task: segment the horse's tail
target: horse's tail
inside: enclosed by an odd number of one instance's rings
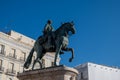
[[[31,63],[34,50],[34,48],[32,48],[27,58],[25,63],[24,64],[24,68],[28,69]]]

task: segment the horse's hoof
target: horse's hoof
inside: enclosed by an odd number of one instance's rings
[[[58,64],[54,63],[54,67],[58,66],[56,65]]]

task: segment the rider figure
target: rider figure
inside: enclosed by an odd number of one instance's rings
[[[51,43],[53,35],[52,33],[54,30],[55,29],[51,26],[52,22],[51,20],[48,20],[46,25],[45,25],[43,33],[44,35],[44,41],[48,40],[48,45],[51,46]]]
[[[51,20],[48,20],[47,23],[44,28],[43,34],[45,35],[52,32],[53,31],[54,31],[53,27],[51,26],[52,22]]]

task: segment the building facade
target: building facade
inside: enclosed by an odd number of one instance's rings
[[[111,67],[102,65],[100,65],[92,63],[85,63],[87,64],[82,64],[78,66],[75,67],[79,72],[78,80],[120,80],[120,69],[118,68]]]
[[[17,72],[23,72],[24,68],[23,70],[23,65],[26,59],[29,54],[30,51],[34,44],[35,40],[32,39],[26,36],[14,31],[10,31],[10,32],[6,34],[7,33],[0,32],[0,80],[18,80],[16,76],[17,76]],[[49,52],[43,57],[42,62],[44,65],[44,67],[49,67],[53,65],[54,57],[55,54],[53,53],[49,53]],[[32,60],[32,63],[36,57],[36,53],[34,52]],[[57,63],[59,64],[60,59],[58,57]],[[37,63],[35,67],[38,68],[38,67]]]

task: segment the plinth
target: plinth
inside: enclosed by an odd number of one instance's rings
[[[51,67],[43,69],[32,70],[23,72],[24,73],[18,73],[17,77],[18,77],[19,80],[77,80],[78,71],[75,69],[69,67],[63,66],[58,66],[56,67]]]

